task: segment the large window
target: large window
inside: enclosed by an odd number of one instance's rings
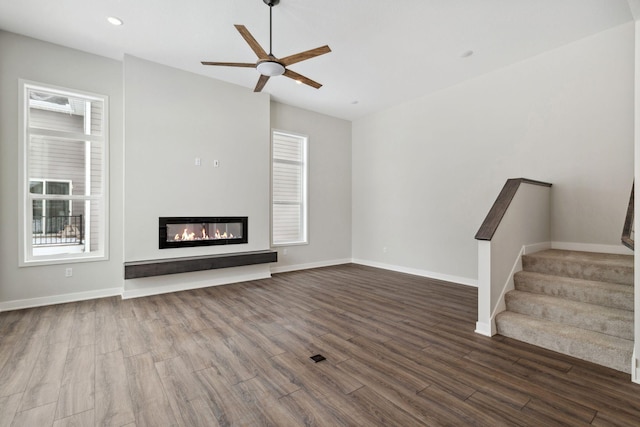
[[[303,244],[308,242],[307,235],[307,137],[277,131],[273,131],[272,138],[272,245],[281,245]]]
[[[25,82],[21,82],[23,93],[22,101],[23,129],[21,156],[21,217],[25,219],[21,226],[22,239],[21,264],[67,262],[74,260],[86,260],[106,257],[107,149],[107,97]]]

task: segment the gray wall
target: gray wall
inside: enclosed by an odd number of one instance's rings
[[[0,128],[1,196],[0,219],[11,224],[18,224],[17,160],[18,156],[18,78],[70,88],[105,94],[110,97],[110,239],[109,261],[18,268],[18,231],[13,229],[0,241],[0,309],[122,293],[132,296],[169,289],[203,286],[245,280],[268,274],[269,265],[123,281],[123,262],[128,261],[268,249],[270,244],[270,127],[306,134],[310,137],[310,245],[287,248],[276,268],[289,269],[349,261],[351,254],[351,126],[350,122],[271,102],[267,93],[256,94],[245,89],[129,56],[120,62],[6,32],[0,32]],[[157,246],[157,217],[190,215],[249,216],[250,244],[238,246],[159,250]],[[66,267],[73,267],[73,277],[64,278]],[[195,157],[201,158],[201,166],[194,166]],[[213,168],[213,159],[221,162],[218,168]],[[127,141],[124,145],[125,121]]]
[[[3,235],[0,241],[0,302],[33,299],[31,303],[50,302],[55,300],[37,300],[47,297],[65,295],[69,298],[85,298],[116,293],[122,286],[123,239],[122,196],[123,116],[122,63],[112,60],[6,32],[0,31],[0,199],[0,221],[3,225]],[[109,257],[108,261],[101,261],[19,268],[18,263],[18,180],[18,159],[19,135],[18,106],[19,86],[18,79],[22,79],[107,95],[110,101],[110,236]],[[73,267],[73,277],[65,277],[65,267]]]
[[[278,263],[273,267],[273,271],[281,271],[349,262],[351,258],[351,122],[339,119],[276,102],[271,102],[271,128],[309,136],[309,141],[309,244],[278,247]]]
[[[247,89],[126,55],[124,65],[126,126],[125,169],[125,261],[134,261],[269,249],[269,181],[270,171],[269,94],[257,94]],[[248,216],[249,244],[170,249],[158,249],[158,218],[170,216]],[[228,280],[229,271],[211,270],[206,276],[185,274],[157,278],[126,280],[125,292],[170,285],[188,288],[190,282],[214,281],[222,275]],[[236,268],[237,275],[243,275],[247,268]],[[201,166],[195,165],[195,158],[200,158]],[[219,160],[219,166],[214,168],[214,160]],[[268,276],[268,264],[264,270]]]
[[[245,210],[250,218],[251,242],[247,249],[266,249],[269,245],[269,140],[271,127],[310,136],[310,244],[282,249],[276,270],[328,264],[353,258],[382,266],[400,267],[472,282],[477,278],[477,247],[473,236],[507,178],[523,176],[552,182],[552,240],[617,246],[633,172],[633,25],[624,25],[459,85],[361,119],[352,123],[269,101],[268,94],[254,94],[248,90],[131,57],[120,62],[0,31],[0,197],[0,220],[11,225],[18,222],[17,160],[18,156],[18,78],[105,94],[110,97],[110,259],[106,261],[73,264],[74,277],[64,278],[65,265],[18,268],[18,229],[8,230],[0,241],[0,302],[65,295],[94,296],[123,289],[122,262],[180,255],[187,252],[159,251],[156,246],[157,216],[204,214],[236,215]],[[252,269],[189,275],[129,285],[132,289],[167,285],[179,280],[204,283],[210,280],[232,281],[256,272]],[[239,193],[223,204],[216,196],[233,182],[239,183]],[[215,248],[187,250],[189,256],[229,250]],[[124,88],[126,85],[127,153],[123,143],[124,127]],[[220,168],[210,168],[214,159],[220,160]],[[200,157],[203,165],[195,167],[194,157]]]
[[[474,236],[507,178],[524,177],[552,182],[551,238],[558,242],[620,246],[620,237],[633,178],[634,24],[626,24],[441,91],[355,121],[353,125],[353,257],[369,263],[416,270],[472,284],[477,278],[477,246]]]

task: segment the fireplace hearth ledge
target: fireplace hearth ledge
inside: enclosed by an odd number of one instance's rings
[[[270,250],[233,253],[199,256],[127,262],[124,263],[124,280],[165,275],[207,270],[261,264],[277,262],[277,252]]]

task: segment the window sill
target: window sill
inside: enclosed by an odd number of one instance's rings
[[[276,243],[272,243],[271,246],[273,248],[280,248],[294,246],[300,246],[309,245],[308,241],[304,242],[294,242]]]
[[[94,255],[90,256],[82,256],[46,258],[42,258],[26,260],[21,260],[18,267],[30,267],[50,265],[69,264],[81,263],[86,262],[91,262],[106,261],[110,258],[105,255]]]

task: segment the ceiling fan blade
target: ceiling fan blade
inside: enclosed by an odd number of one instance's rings
[[[330,47],[326,45],[321,47],[320,47],[282,58],[279,61],[286,66],[312,58],[318,56],[331,52]]]
[[[269,80],[270,76],[261,75],[254,90],[254,92],[261,92],[268,80]]]
[[[254,52],[255,52],[259,59],[269,59],[269,57],[265,50],[263,49],[247,29],[244,25],[235,25],[236,28]]]
[[[245,63],[223,62],[219,62],[201,61],[202,65],[223,66],[240,67],[255,68],[257,64],[253,63]]]
[[[287,69],[286,69],[283,75],[292,79],[300,82],[315,88],[318,89],[323,85],[310,79],[302,75]]]

